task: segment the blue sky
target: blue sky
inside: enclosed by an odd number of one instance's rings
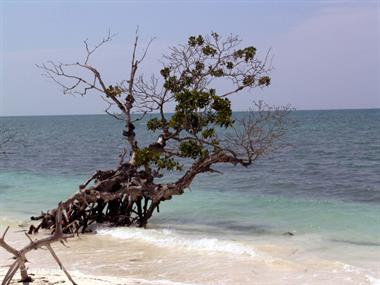
[[[246,110],[254,99],[264,99],[271,104],[281,105],[289,103],[299,109],[380,108],[380,1],[83,1],[0,1],[1,35],[0,40],[0,115],[30,115],[103,113],[105,105],[94,93],[86,98],[61,95],[59,88],[41,76],[41,72],[33,65],[50,60],[75,62],[83,56],[83,40],[87,38],[94,43],[104,36],[109,29],[118,34],[111,44],[99,51],[94,62],[103,72],[110,84],[127,77],[129,69],[129,59],[135,28],[139,26],[143,46],[152,37],[157,37],[142,68],[143,74],[158,73],[160,65],[158,61],[168,47],[186,41],[187,36],[215,31],[222,35],[231,33],[239,34],[246,44],[253,44],[264,54],[270,47],[274,56],[272,78],[273,85],[266,89],[244,94],[233,99],[233,109]]]

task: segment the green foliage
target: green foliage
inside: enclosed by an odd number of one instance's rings
[[[163,157],[162,157],[158,160],[157,160],[156,164],[158,168],[159,169],[163,169],[181,171],[182,169],[182,165],[170,157],[165,156]]]
[[[117,97],[121,95],[123,91],[122,90],[119,86],[115,86],[115,87],[111,85],[106,89],[106,95],[107,97],[114,96],[112,97]]]
[[[171,76],[167,77],[164,83],[164,88],[169,90],[173,92],[178,92],[180,91],[182,87],[181,83],[177,78],[176,76]]]
[[[215,134],[215,129],[213,128],[209,128],[204,130],[203,129],[202,134],[203,138],[207,139],[213,137]]]
[[[166,68],[161,69],[160,74],[166,79],[168,78],[170,73],[170,69],[168,67],[164,67]]]
[[[197,61],[195,65],[195,69],[198,70],[203,70],[205,66],[204,63]]]
[[[216,115],[214,121],[214,123],[222,127],[228,127],[232,126],[233,121],[232,120],[232,114],[231,103],[229,99],[227,98],[221,98],[217,96],[214,96],[214,100],[212,106],[212,108],[216,111]]]
[[[162,128],[163,124],[163,121],[157,118],[153,118],[149,120],[148,119],[147,126],[148,130],[155,131],[161,128]]]
[[[237,91],[232,92],[228,94],[258,86],[263,87],[270,85],[270,78],[265,75],[265,66],[260,67],[260,61],[256,61],[256,48],[252,46],[236,49],[235,48],[240,42],[237,38],[231,37],[223,41],[217,33],[211,33],[211,37],[195,36],[188,37],[187,45],[182,46],[178,49],[173,49],[171,54],[168,58],[169,64],[160,70],[163,81],[164,91],[170,93],[175,102],[175,111],[169,119],[153,118],[147,121],[147,128],[153,132],[163,130],[169,142],[172,138],[180,142],[178,156],[194,159],[205,159],[211,151],[217,151],[221,148],[219,139],[216,135],[217,128],[230,128],[233,124],[231,102],[228,98],[217,93],[215,89],[210,87],[210,82],[222,79],[232,82]],[[150,168],[154,166],[160,169],[178,170],[182,168],[173,158],[165,156],[161,153],[148,147],[137,151],[136,161],[138,165]]]
[[[204,38],[200,35],[196,37],[194,36],[189,37],[188,41],[188,45],[191,47],[200,46],[204,44]]]
[[[180,144],[180,151],[182,156],[184,157],[188,157],[194,159],[200,158],[201,159],[207,157],[208,155],[209,154],[207,149],[203,148],[204,147],[196,142],[197,141],[192,140],[188,140],[183,142]]]
[[[202,48],[202,50],[203,54],[207,56],[214,56],[217,52],[217,50],[211,46],[209,45],[208,45]]]
[[[153,164],[159,169],[175,170],[179,171],[182,170],[182,165],[170,157],[161,155],[161,153],[157,151],[153,150],[148,147],[142,149],[138,149],[136,152],[135,162],[137,166],[143,166],[147,168],[150,168],[152,163]]]
[[[229,69],[230,70],[234,68],[234,66],[233,62],[230,61],[225,64],[228,70]]]
[[[219,68],[220,69],[210,69],[210,75],[216,77],[221,77],[225,74],[224,73],[223,69]]]
[[[189,76],[184,76],[182,80],[182,86],[190,86],[193,81],[193,77]]]
[[[175,94],[175,98],[178,104],[177,103],[176,109],[179,110],[186,109],[192,111],[194,111],[199,108],[200,109],[205,108],[210,102],[210,93],[208,92],[203,92],[201,91],[184,89],[182,92],[179,92]]]
[[[248,47],[244,49],[245,51],[245,60],[248,61],[252,59],[253,59],[254,55],[255,57],[256,52],[256,48],[252,46],[250,47]]]
[[[271,80],[269,76],[264,76],[260,78],[259,77],[258,84],[260,86],[269,86],[271,82]]]
[[[252,46],[242,49],[236,50],[233,55],[234,55],[235,59],[243,59],[247,62],[253,59],[256,53],[256,48]]]
[[[217,41],[219,38],[219,34],[215,33],[217,32],[212,32],[211,35],[214,39],[215,40]]]
[[[249,75],[247,76],[243,79],[243,83],[244,85],[249,86],[253,84],[254,82],[255,81],[253,76]]]
[[[150,162],[152,161],[156,161],[158,160],[160,156],[159,152],[154,151],[148,148],[144,148],[142,149],[138,149],[135,154],[135,161],[136,165],[141,166],[149,166]]]
[[[169,127],[177,129],[183,129],[195,134],[199,132],[210,124],[215,124],[222,127],[227,127],[232,125],[232,113],[230,100],[226,98],[221,98],[215,94],[215,90],[211,89],[206,92],[184,89],[183,91],[175,94],[176,106],[175,112],[169,121]]]

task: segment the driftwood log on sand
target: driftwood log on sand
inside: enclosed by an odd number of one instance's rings
[[[55,242],[60,242],[63,244],[69,238],[73,237],[73,234],[64,234],[62,228],[62,207],[61,202],[57,209],[55,224],[55,228],[54,232],[49,236],[45,238],[34,240],[26,233],[25,233],[30,241],[30,243],[21,249],[19,251],[5,241],[5,237],[9,229],[8,226],[0,239],[0,246],[13,255],[14,262],[10,266],[1,284],[2,285],[9,285],[19,269],[21,276],[21,280],[18,282],[23,282],[24,284],[28,284],[34,280],[29,276],[26,265],[28,261],[26,257],[27,253],[33,250],[37,250],[43,248],[48,249],[54,259],[65,274],[71,282],[71,283],[75,285],[75,282],[67,271],[58,257],[52,248],[51,244]]]

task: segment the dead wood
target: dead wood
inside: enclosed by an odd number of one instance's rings
[[[19,251],[10,245],[5,241],[5,237],[9,229],[8,226],[0,239],[0,246],[13,255],[14,262],[10,266],[1,284],[2,285],[8,285],[12,280],[14,276],[18,270],[20,271],[21,279],[19,282],[23,282],[24,284],[28,284],[33,281],[28,273],[26,265],[28,261],[26,256],[29,252],[33,250],[37,250],[43,248],[47,248],[56,262],[63,271],[68,278],[72,284],[76,284],[61,262],[51,246],[52,243],[58,242],[64,243],[69,238],[74,236],[71,234],[63,234],[62,224],[63,210],[61,203],[60,203],[56,210],[55,221],[55,228],[54,233],[45,238],[34,240],[27,234],[26,235],[30,241],[30,243],[21,249]]]

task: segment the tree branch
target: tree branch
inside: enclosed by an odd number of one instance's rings
[[[16,260],[10,267],[3,280],[2,285],[8,285],[19,268],[22,278],[21,282],[29,282],[33,280],[29,277],[25,264],[27,262],[26,255],[30,251],[39,249],[43,247],[47,247],[54,258],[71,282],[72,284],[76,285],[76,284],[61,263],[51,247],[51,244],[58,241],[63,241],[74,236],[71,234],[68,235],[63,233],[62,228],[62,207],[61,202],[57,208],[57,212],[55,224],[55,232],[48,237],[33,241],[27,234],[27,236],[30,241],[31,242],[20,250],[18,250],[9,245],[5,240],[5,237],[10,227],[7,227],[0,239],[0,246],[13,255]]]

